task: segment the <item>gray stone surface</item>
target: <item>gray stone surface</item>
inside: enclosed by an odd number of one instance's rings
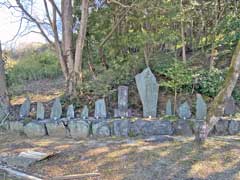
[[[127,137],[128,135],[129,130],[130,128],[130,124],[129,120],[124,119],[118,120],[113,121],[112,125],[113,124],[112,128],[113,126],[113,134],[116,136],[123,136]]]
[[[58,98],[56,98],[53,104],[51,111],[50,119],[55,120],[57,120],[61,118],[62,112],[62,106],[60,102],[60,99]]]
[[[236,106],[234,98],[231,96],[229,99],[225,100],[224,107],[224,115],[234,115],[236,111]]]
[[[20,157],[16,156],[17,157],[12,156],[14,157],[9,157],[4,159],[4,164],[5,162],[8,166],[13,167],[22,168],[26,168],[33,164],[35,161],[36,163],[36,160],[29,158]]]
[[[89,115],[89,111],[87,106],[85,104],[81,113],[81,118],[84,119],[88,119]]]
[[[146,142],[161,143],[167,141],[174,141],[174,138],[170,136],[164,135],[154,135],[156,136],[152,136],[143,140]]]
[[[199,120],[205,120],[205,119],[207,115],[207,105],[206,103],[200,94],[197,94],[196,97],[197,97],[196,106],[196,119]]]
[[[102,119],[103,117],[103,119],[107,117],[106,106],[105,101],[104,99],[100,99],[96,101],[95,104],[95,112],[94,117],[98,119]]]
[[[73,104],[72,104],[68,106],[67,113],[67,117],[68,119],[72,119],[75,118],[74,108]]]
[[[21,105],[19,113],[20,118],[28,117],[30,112],[30,108],[31,102],[29,98],[30,97],[27,97],[22,105]]]
[[[145,136],[160,135],[171,135],[173,134],[173,130],[172,125],[170,121],[158,120],[147,121],[145,120],[137,120],[133,122],[132,122],[130,126],[129,136],[136,136],[141,135]]]
[[[15,132],[24,132],[24,125],[22,121],[9,121],[9,130]]]
[[[39,120],[43,120],[45,117],[45,112],[44,105],[40,102],[38,102],[37,105],[37,110],[36,119]]]
[[[87,122],[83,121],[71,121],[68,123],[68,127],[70,131],[70,133],[72,138],[77,139],[87,138],[89,136],[90,128],[89,124]]]
[[[166,106],[165,114],[171,116],[173,115],[172,108],[172,104],[171,99],[168,99]]]
[[[179,107],[177,112],[179,117],[181,117],[179,118],[186,120],[184,119],[189,119],[191,116],[191,112],[189,104],[186,102],[184,102],[184,103],[179,106],[181,107]]]
[[[148,116],[155,117],[156,117],[157,113],[157,109],[158,95],[159,86],[154,75],[151,71],[150,68],[146,68],[142,73],[136,75],[135,78],[137,86],[137,87],[140,97],[143,107],[143,116],[146,117],[150,117]]]
[[[46,135],[46,131],[45,127],[43,123],[35,122],[32,122],[28,123],[28,124],[24,126],[24,132],[29,138],[36,137],[41,137]]]
[[[110,128],[108,122],[96,122],[92,124],[92,131],[93,135],[97,137],[101,137],[110,136],[111,134]]]
[[[230,121],[226,120],[220,119],[215,126],[215,134],[218,135],[227,135],[228,133],[228,126]]]
[[[0,123],[4,118],[5,120],[5,118],[8,114],[8,106],[6,104],[0,103]]]
[[[193,127],[191,127],[191,121],[181,120],[179,120],[173,123],[174,132],[174,135],[188,136],[192,136],[193,134]]]
[[[229,123],[229,127],[228,130],[230,135],[234,135],[240,133],[240,121],[231,120]]]
[[[17,156],[13,156],[5,158],[3,161],[5,163],[9,166],[12,167],[22,168],[26,168],[35,163],[42,160],[48,158],[46,157],[50,156],[49,154],[40,152],[29,151],[27,152],[22,152]]]
[[[46,128],[49,136],[54,137],[67,137],[69,134],[68,130],[65,127],[62,122],[50,121],[49,121],[45,123]]]
[[[114,117],[127,117],[129,116],[128,111],[129,113],[128,108],[128,87],[126,86],[119,86],[118,89],[118,105],[117,109],[114,110]]]

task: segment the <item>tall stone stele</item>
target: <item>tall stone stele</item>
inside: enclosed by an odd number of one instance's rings
[[[224,105],[224,115],[230,116],[235,114],[236,112],[236,103],[233,97],[232,96],[230,97],[226,99],[225,98]]]
[[[171,116],[173,115],[172,110],[172,104],[171,99],[168,99],[166,106],[166,110],[165,113],[166,115]]]
[[[107,117],[106,106],[105,101],[104,99],[100,99],[96,101],[95,104],[95,110],[94,117],[97,119],[105,119]]]
[[[73,104],[72,104],[68,106],[67,113],[67,118],[70,119],[74,119],[75,117],[74,108]]]
[[[191,110],[189,104],[186,102],[184,102],[184,103],[180,105],[177,112],[179,117],[184,120],[191,118]]]
[[[150,68],[146,68],[142,73],[136,75],[135,78],[137,86],[138,91],[140,95],[140,97],[143,107],[143,116],[146,117],[156,117],[157,113],[157,109],[158,95],[159,86],[157,82],[156,78],[152,72],[151,72]]]
[[[128,87],[126,86],[119,86],[118,89],[118,108],[116,109],[114,109],[114,117],[129,117],[130,115],[130,111],[128,109]]]
[[[39,120],[43,120],[45,115],[45,111],[44,106],[41,102],[38,102],[37,105],[37,112],[36,119]]]
[[[29,97],[27,97],[22,105],[21,105],[19,114],[20,118],[28,117],[30,113],[30,108],[31,102]]]
[[[81,118],[84,119],[88,119],[89,115],[89,111],[87,105],[84,105],[83,109],[81,113]]]
[[[60,99],[58,98],[56,98],[53,104],[51,111],[50,119],[55,120],[57,120],[61,118],[62,112],[62,106],[60,102]]]
[[[196,106],[196,120],[205,120],[207,115],[207,105],[206,103],[200,94],[197,94],[196,97],[197,97]]]

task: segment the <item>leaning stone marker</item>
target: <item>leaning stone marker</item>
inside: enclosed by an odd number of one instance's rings
[[[236,107],[234,98],[231,96],[229,99],[225,100],[224,107],[224,115],[231,115],[235,114],[236,110]]]
[[[84,119],[88,119],[89,113],[88,107],[85,105],[83,108],[82,112],[81,113],[81,118]]]
[[[165,111],[166,115],[172,116],[170,115],[173,115],[172,110],[172,103],[170,99],[168,99],[166,106],[166,113]]]
[[[126,86],[119,86],[118,89],[118,108],[116,109],[114,109],[114,117],[127,117],[129,116],[128,105],[128,87]]]
[[[157,113],[157,109],[158,95],[159,86],[154,75],[151,71],[150,68],[146,68],[142,73],[136,75],[135,78],[138,90],[143,107],[143,116],[146,117],[150,117],[148,116],[155,117],[156,117]]]
[[[104,99],[100,99],[96,101],[95,104],[95,118],[100,119],[98,118],[102,119],[100,118],[105,118],[107,117],[106,108],[105,100]]]
[[[62,106],[60,102],[60,99],[58,98],[56,98],[53,104],[53,108],[52,106],[51,112],[50,119],[55,120],[57,120],[61,118],[62,112]]]
[[[68,119],[72,119],[75,118],[74,108],[73,104],[72,104],[68,106],[67,113],[67,117]]]
[[[207,106],[204,100],[200,94],[195,95],[197,96],[196,107],[196,119],[199,120],[205,120],[205,119],[207,115]]]
[[[186,120],[184,119],[189,119],[191,116],[191,112],[190,107],[187,102],[183,102],[185,103],[181,104],[178,110],[178,114],[180,118]]]
[[[44,118],[45,113],[44,106],[41,102],[38,102],[37,105],[37,112],[36,119],[39,120],[43,120]]]
[[[22,105],[21,105],[19,114],[20,118],[23,118],[29,116],[30,110],[31,101],[30,100],[28,96]]]

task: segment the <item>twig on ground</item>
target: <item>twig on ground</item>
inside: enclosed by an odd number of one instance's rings
[[[51,180],[69,180],[79,178],[93,177],[100,176],[100,173],[86,173],[84,174],[76,174],[64,176],[60,176],[52,178]]]

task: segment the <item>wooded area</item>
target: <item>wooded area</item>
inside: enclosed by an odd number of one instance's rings
[[[240,38],[239,2],[237,0],[231,1],[216,0],[212,1],[182,0],[177,1],[157,0],[148,1],[144,0],[117,1],[113,0],[103,1],[99,0],[91,1],[85,0],[63,1],[43,0],[44,8],[44,16],[40,17],[31,10],[34,5],[33,1],[24,1],[16,0],[16,2],[8,1],[1,2],[1,6],[7,7],[12,12],[16,11],[21,12],[21,22],[26,21],[39,30],[34,33],[39,33],[45,38],[49,48],[53,48],[57,55],[66,84],[66,94],[73,100],[79,97],[87,96],[106,97],[113,89],[122,84],[130,85],[134,76],[145,67],[149,67],[156,73],[160,80],[160,87],[165,89],[170,93],[174,92],[174,114],[176,110],[178,93],[194,91],[202,94],[207,97],[212,98],[205,125],[200,128],[196,139],[202,141],[208,134],[224,111],[222,107],[226,99],[230,98],[238,81],[240,58],[240,48],[237,44]],[[1,101],[8,106],[8,102],[3,63],[1,63]],[[211,84],[211,77],[217,78],[221,74],[221,82],[216,79]],[[29,33],[34,30],[26,28],[24,33]],[[224,68],[229,69],[224,72]],[[19,36],[21,30],[20,25]]]
[[[223,0],[0,0],[0,15],[2,10],[12,16],[17,24],[16,33],[10,40],[0,43],[0,178],[10,175],[28,178],[70,179],[87,177],[109,179],[129,179],[133,180],[158,179],[240,179],[239,139],[240,129],[240,84],[238,80],[240,71],[240,2],[236,0],[227,1]],[[41,36],[45,42],[35,42],[34,38],[28,42],[15,45],[19,40],[33,34]],[[46,158],[39,160],[33,158],[25,159],[19,155],[23,154],[52,154]]]

